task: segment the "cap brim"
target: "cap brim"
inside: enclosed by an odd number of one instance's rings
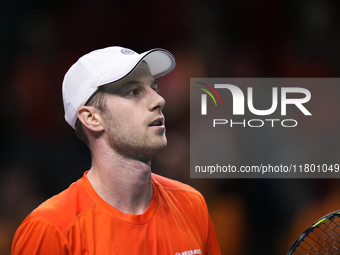
[[[149,51],[142,54],[141,55],[143,56],[141,60],[142,61],[144,60],[148,65],[150,69],[152,75],[156,78],[160,77],[169,73],[174,69],[176,64],[174,56],[169,52],[163,49],[154,49]]]
[[[156,48],[138,55],[133,56],[134,58],[120,64],[120,66],[113,69],[104,76],[101,81],[97,86],[97,87],[112,83],[112,82],[116,82],[126,77],[137,68],[139,64],[143,61],[147,63],[150,70],[152,76],[156,78],[160,77],[169,73],[174,69],[176,64],[174,56],[169,52],[163,49]],[[121,72],[117,71],[117,69],[127,70]],[[118,77],[116,74],[117,72],[121,74]]]

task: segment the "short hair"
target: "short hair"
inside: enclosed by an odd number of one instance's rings
[[[92,106],[100,110],[101,112],[106,113],[107,111],[106,101],[104,99],[104,94],[105,94],[103,86],[100,86],[98,90],[93,94],[85,104],[85,106]],[[89,141],[84,131],[84,127],[82,122],[77,118],[75,125],[75,132],[78,138],[86,144],[89,145]]]

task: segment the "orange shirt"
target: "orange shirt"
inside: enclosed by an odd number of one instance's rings
[[[149,208],[141,215],[125,214],[114,208],[101,199],[92,187],[85,174],[84,176],[64,191],[46,201],[26,217],[16,232],[12,246],[12,255],[71,255],[90,255],[137,254],[186,255],[197,254],[216,255],[220,254],[214,231],[203,196],[199,192],[187,185],[152,173],[153,195]]]

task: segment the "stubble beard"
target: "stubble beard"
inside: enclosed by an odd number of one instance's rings
[[[135,134],[128,135],[124,135],[124,131],[122,128],[115,124],[113,119],[109,115],[107,119],[109,125],[108,130],[108,134],[110,147],[123,157],[127,158],[134,159],[147,163],[151,161],[152,156],[165,149],[167,145],[167,140],[164,133],[162,138],[160,137],[153,142],[146,138],[146,139],[139,137]]]

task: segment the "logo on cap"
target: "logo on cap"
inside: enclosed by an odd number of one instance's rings
[[[121,49],[121,52],[126,55],[132,55],[136,53],[132,50],[126,48],[122,48],[124,49]]]

